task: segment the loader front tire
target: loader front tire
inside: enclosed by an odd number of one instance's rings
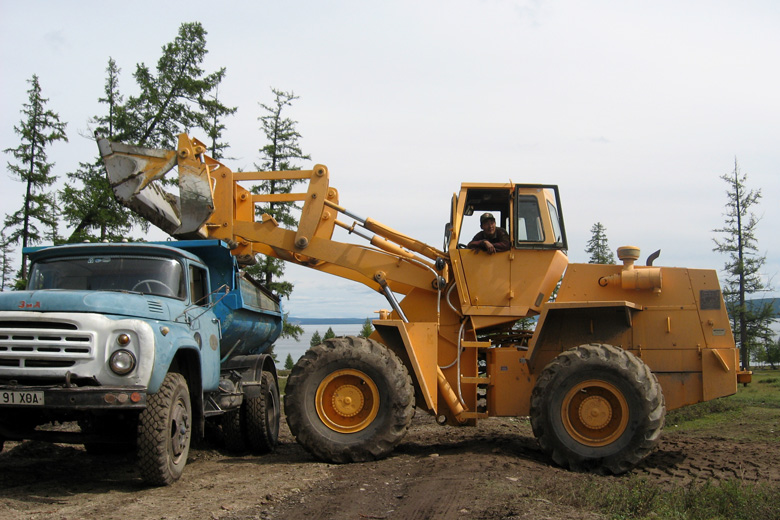
[[[190,397],[186,380],[180,373],[167,373],[158,392],[149,396],[146,407],[139,416],[137,446],[139,467],[142,479],[148,484],[161,486],[170,484],[179,479],[186,464],[192,435],[192,414]]]
[[[593,471],[602,473],[621,474],[631,469],[653,451],[659,442],[665,419],[665,404],[661,388],[655,376],[643,362],[631,353],[610,345],[591,344],[580,346],[562,353],[546,366],[533,389],[531,403],[531,425],[541,448],[559,465],[575,471]]]
[[[414,389],[406,367],[392,351],[375,341],[359,337],[331,338],[309,349],[294,367],[288,379],[285,400],[285,412],[291,432],[304,448],[320,460],[335,463],[361,462],[383,458],[388,455],[406,434],[414,413]]]

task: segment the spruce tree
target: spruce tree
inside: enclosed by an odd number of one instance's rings
[[[12,177],[26,185],[26,189],[21,208],[10,215],[6,215],[4,223],[8,241],[16,244],[21,242],[22,248],[39,243],[52,234],[57,225],[57,208],[55,199],[50,189],[57,178],[53,171],[54,163],[48,162],[46,148],[57,141],[67,141],[65,129],[67,123],[61,122],[58,114],[46,108],[48,100],[42,96],[38,75],[33,75],[28,82],[31,86],[28,92],[28,102],[23,105],[21,123],[13,129],[21,138],[20,144],[15,148],[8,148],[3,151],[11,155],[17,163],[8,163],[8,169]],[[27,257],[23,254],[19,280],[24,281],[27,277]]]
[[[149,222],[123,207],[117,202],[107,178],[101,156],[97,156],[92,162],[81,162],[77,170],[67,174],[68,180],[60,195],[63,205],[63,218],[73,228],[67,242],[100,241],[120,241],[129,237],[134,226],[139,226],[145,232],[149,229]],[[104,88],[104,96],[97,101],[105,106],[105,114],[92,117],[89,122],[95,127],[95,133],[101,137],[113,137],[118,129],[126,127],[128,123],[123,103],[124,99],[119,90],[119,75],[121,70],[113,59],[109,57]]]
[[[373,327],[370,318],[366,318],[366,319],[363,324],[362,328],[359,334],[360,337],[367,338],[371,335],[373,331]]]
[[[215,93],[226,72],[225,67],[208,74],[202,67],[206,54],[206,31],[199,22],[182,24],[174,41],[164,46],[154,73],[143,63],[137,65],[134,77],[140,90],[140,94],[129,98],[123,111],[127,123],[117,130],[117,140],[144,146],[176,149],[178,134],[196,128],[203,129],[208,135],[215,126],[214,121],[235,112],[235,108],[227,107],[218,100]]]
[[[771,290],[764,281],[761,272],[766,260],[765,255],[759,254],[756,233],[760,219],[755,216],[752,208],[757,205],[761,198],[761,190],[752,190],[747,188],[747,174],[741,173],[736,158],[733,171],[720,176],[728,184],[724,226],[713,231],[722,235],[722,239],[713,238],[716,247],[712,250],[726,254],[728,258],[724,267],[723,295],[736,337],[736,342],[740,351],[741,365],[744,370],[750,370],[750,355],[758,346],[762,338],[766,337],[769,328],[775,316],[771,301],[764,300],[751,305],[748,296]]]
[[[292,93],[271,89],[275,97],[272,105],[261,104],[265,114],[260,117],[261,127],[268,142],[260,150],[262,162],[254,167],[261,171],[297,170],[301,168],[293,161],[300,160],[307,160],[311,157],[303,153],[298,142],[301,136],[296,128],[297,122],[283,115],[284,108],[291,106],[293,101],[299,98]],[[285,265],[283,260],[265,256],[258,259],[258,263],[248,271],[260,277],[265,286],[288,298],[293,289],[293,284],[282,279]],[[284,227],[293,228],[299,224],[293,213],[294,203],[284,203],[272,202],[257,207],[258,215],[269,214]],[[291,193],[294,186],[303,181],[295,178],[295,180],[266,180],[252,187],[253,193],[272,194]]]
[[[298,142],[301,136],[296,128],[297,122],[283,115],[283,110],[298,98],[294,93],[271,89],[275,97],[272,105],[260,104],[265,113],[259,117],[267,143],[259,149],[262,163],[254,165],[260,171],[296,170],[301,168],[293,161],[300,160],[307,160],[311,157],[303,153]],[[256,277],[267,287],[281,296],[289,297],[293,289],[293,284],[282,279],[285,267],[283,260],[261,255],[257,260],[257,264],[247,268],[247,272]],[[293,228],[299,223],[292,212],[296,207],[293,203],[272,203],[256,207],[258,215],[269,214],[284,227]],[[252,187],[252,192],[270,194],[291,193],[293,186],[303,181],[299,180],[268,180]],[[285,321],[282,336],[298,339],[304,329]]]
[[[609,249],[608,240],[606,234],[606,229],[599,221],[591,227],[591,238],[588,242],[585,250],[590,256],[588,263],[599,264],[614,264],[615,260],[614,253]]]
[[[0,291],[2,291],[13,286],[12,279],[14,269],[12,262],[12,257],[15,251],[12,243],[6,238],[5,232],[4,230],[0,232]]]
[[[318,345],[322,343],[323,340],[319,332],[320,331],[315,331],[312,336],[310,340],[310,346],[313,347]]]

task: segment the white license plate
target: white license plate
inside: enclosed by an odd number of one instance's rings
[[[44,405],[44,394],[40,391],[0,391],[0,405],[13,405],[36,406],[40,406]]]

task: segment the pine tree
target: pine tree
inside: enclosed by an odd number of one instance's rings
[[[367,338],[371,335],[373,331],[373,327],[370,318],[366,318],[366,319],[363,324],[362,328],[359,334],[360,337]]]
[[[12,262],[12,257],[15,250],[12,243],[6,238],[4,230],[0,232],[0,291],[3,291],[7,288],[12,287],[12,277],[14,270]]]
[[[585,250],[590,256],[588,263],[599,264],[614,264],[615,260],[614,253],[609,249],[608,240],[606,234],[606,229],[599,221],[592,226],[591,230],[592,237],[588,242]]]
[[[116,200],[106,176],[102,160],[98,155],[92,162],[80,162],[78,171],[67,173],[68,181],[60,193],[64,219],[73,229],[67,241],[72,242],[95,241],[120,241],[129,237],[134,226],[140,226],[146,233],[150,223],[122,207]],[[119,75],[121,70],[113,59],[109,58],[106,81],[104,87],[104,97],[98,98],[98,102],[105,105],[106,113],[101,116],[95,116],[89,120],[95,127],[95,133],[102,137],[113,137],[117,129],[127,126],[127,116],[123,106],[123,97],[119,90]]]
[[[117,140],[145,146],[173,149],[177,148],[178,134],[196,128],[203,129],[208,134],[215,127],[214,120],[235,112],[235,108],[230,108],[220,103],[214,93],[225,76],[225,67],[207,75],[202,65],[206,55],[206,31],[199,22],[182,24],[174,41],[164,46],[154,74],[145,64],[137,64],[134,77],[141,91],[139,95],[130,97],[125,106],[126,124],[117,129]]]
[[[307,160],[311,157],[303,153],[298,142],[301,136],[296,129],[297,121],[282,116],[285,108],[291,106],[293,101],[299,98],[295,94],[272,89],[275,99],[273,105],[260,104],[266,114],[260,117],[261,126],[268,143],[260,149],[262,163],[254,167],[262,171],[299,170],[300,166],[293,164],[294,160]],[[265,286],[283,296],[289,297],[293,289],[293,284],[282,279],[285,265],[283,260],[270,257],[258,258],[258,265],[251,267],[251,272],[261,278]],[[259,215],[266,213],[270,215],[285,228],[294,228],[299,223],[291,211],[297,207],[292,203],[282,203],[272,202],[262,206],[258,206],[257,211]],[[294,186],[303,180],[266,180],[252,188],[253,193],[274,194],[291,193]]]
[[[312,336],[310,340],[310,346],[314,347],[322,343],[323,339],[320,335],[319,331],[315,331]]]
[[[3,151],[13,156],[17,164],[8,163],[8,169],[12,176],[27,185],[21,209],[5,217],[5,229],[10,232],[7,239],[15,244],[21,242],[22,248],[41,242],[57,225],[56,203],[49,189],[56,180],[56,176],[52,171],[54,164],[47,162],[46,147],[59,140],[68,141],[65,131],[66,123],[60,121],[58,114],[45,108],[48,100],[42,97],[38,76],[34,74],[28,82],[32,86],[28,92],[28,103],[24,103],[22,111],[23,118],[19,125],[14,127],[14,131],[21,137],[21,143],[15,148],[8,148]],[[26,280],[27,274],[26,256],[23,254],[20,272],[20,280]]]
[[[292,161],[311,159],[300,148],[298,141],[301,136],[296,129],[297,122],[282,116],[283,109],[292,105],[292,101],[298,99],[294,94],[272,89],[275,99],[273,106],[260,104],[266,114],[259,117],[262,129],[268,142],[260,150],[262,164],[255,164],[255,168],[262,171],[299,170],[300,166],[295,165]],[[293,284],[282,279],[285,267],[283,260],[261,255],[256,264],[247,268],[247,272],[256,277],[267,287],[281,296],[289,297],[293,289]],[[258,216],[267,213],[272,216],[283,226],[289,228],[295,227],[298,223],[292,212],[295,207],[294,203],[270,203],[257,208]],[[269,194],[290,193],[294,185],[303,181],[299,180],[269,180],[252,187],[252,192]],[[301,327],[285,322],[281,336],[298,338],[303,331]]]
[[[203,129],[210,142],[209,149],[209,154],[213,159],[222,160],[224,157],[224,152],[230,145],[226,142],[222,141],[222,134],[226,128],[225,124],[222,120],[225,116],[235,114],[237,107],[228,108],[221,104],[219,100],[219,85],[216,85],[213,95],[208,96],[203,102],[206,115]]]
[[[332,339],[330,338],[335,338],[336,336],[334,332],[330,326],[323,337],[323,340]]]
[[[294,362],[292,357],[290,353],[288,353],[288,354],[285,361],[284,366],[285,369],[290,370],[295,367],[294,366]]]
[[[728,259],[724,267],[725,279],[723,285],[723,293],[727,308],[740,352],[741,365],[744,370],[750,370],[750,355],[762,338],[766,336],[769,327],[775,316],[771,302],[764,301],[750,306],[747,297],[770,289],[764,282],[760,272],[767,258],[759,254],[756,233],[759,220],[751,210],[761,199],[761,190],[751,190],[747,188],[747,174],[741,173],[735,157],[734,170],[721,176],[728,186],[724,226],[713,231],[724,236],[723,240],[713,239],[716,245],[714,251],[728,254]]]
[[[296,341],[300,341],[300,337],[304,331],[300,325],[293,323],[289,321],[289,315],[285,314],[282,328],[281,337],[294,339]]]

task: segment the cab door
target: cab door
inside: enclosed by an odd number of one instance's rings
[[[469,313],[476,314],[487,314],[500,313],[511,304],[510,283],[510,265],[511,251],[489,254],[485,251],[469,249],[465,247],[481,229],[479,225],[479,216],[488,212],[493,214],[496,219],[497,227],[502,227],[512,235],[511,225],[511,190],[509,186],[496,185],[483,188],[474,187],[463,191],[458,199],[453,199],[453,211],[452,228],[458,232],[453,234],[449,251],[454,273],[460,290],[461,305],[465,308],[470,308]],[[457,241],[457,248],[452,248]]]

